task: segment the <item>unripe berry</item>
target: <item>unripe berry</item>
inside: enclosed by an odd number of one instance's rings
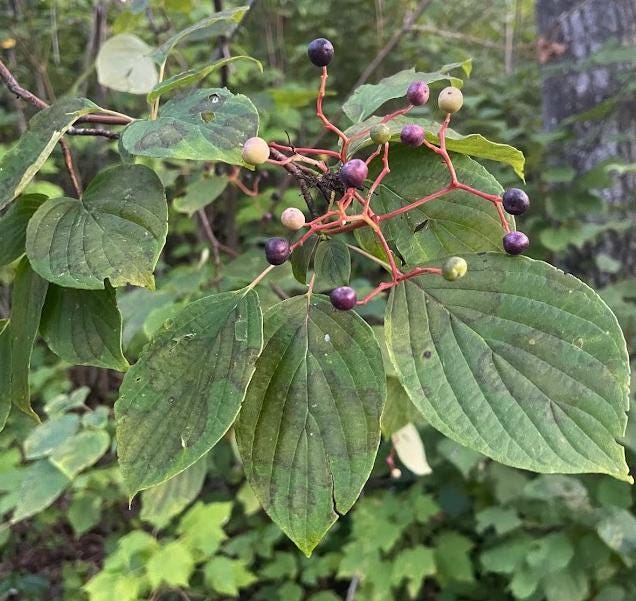
[[[402,471],[398,468],[397,467],[391,469],[390,474],[391,478],[396,479],[397,479],[401,478],[402,474]]]
[[[368,168],[365,162],[360,159],[353,159],[344,164],[340,172],[340,178],[346,187],[361,188],[368,174]]]
[[[319,67],[327,66],[331,61],[334,55],[334,48],[331,42],[324,38],[318,38],[309,43],[307,51],[310,61],[315,65]]]
[[[265,244],[265,254],[268,262],[273,265],[281,265],[290,257],[290,245],[288,240],[284,238],[269,238]]]
[[[507,254],[514,255],[518,255],[523,253],[529,246],[529,239],[522,231],[512,231],[503,236],[503,247]]]
[[[391,137],[391,131],[389,127],[385,124],[381,124],[375,125],[370,131],[370,137],[373,143],[378,144],[383,144],[389,141]]]
[[[506,190],[502,197],[503,203],[503,207],[508,214],[515,215],[520,215],[526,212],[529,207],[530,202],[527,194],[523,190],[516,188],[511,188]]]
[[[423,144],[424,138],[425,133],[423,128],[418,125],[414,124],[410,124],[403,127],[400,134],[400,138],[402,142],[407,145],[416,147]]]
[[[342,286],[332,290],[330,294],[330,299],[332,304],[336,309],[343,310],[350,310],[356,305],[357,299],[357,294],[353,288],[346,286]]]
[[[439,108],[446,113],[454,113],[461,109],[463,102],[463,93],[457,88],[450,86],[443,89],[439,94],[438,101]]]
[[[305,224],[305,217],[303,213],[297,208],[291,207],[284,210],[281,216],[281,223],[286,227],[291,230],[295,231],[301,229]]]
[[[417,106],[425,104],[428,101],[430,92],[428,84],[424,81],[414,81],[409,86],[406,93],[406,97],[410,104]]]
[[[254,165],[258,165],[266,162],[270,154],[270,150],[268,144],[263,138],[257,137],[252,137],[244,142],[242,152],[242,157],[245,162]]]
[[[447,259],[442,268],[442,274],[445,279],[449,281],[454,281],[464,276],[469,268],[464,258],[455,256]]]

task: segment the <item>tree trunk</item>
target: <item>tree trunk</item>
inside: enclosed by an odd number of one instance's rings
[[[567,141],[552,149],[553,165],[574,167],[578,178],[601,162],[636,164],[636,96],[633,79],[636,72],[636,0],[537,0],[536,9],[539,36],[538,57],[541,65],[544,125],[549,132],[565,127],[568,134]],[[611,185],[599,192],[609,211],[607,219],[629,220],[630,227],[620,232],[609,231],[580,251],[571,251],[563,260],[564,268],[600,286],[621,277],[636,275],[636,173],[613,173]],[[603,271],[594,260],[601,252],[622,263],[615,274]],[[573,116],[585,114],[606,101],[611,104],[613,98],[617,100],[615,107],[601,118],[592,114],[567,123]],[[610,47],[622,48],[622,59],[614,62],[599,60]],[[631,56],[624,49],[632,48]],[[606,50],[599,57],[599,50]],[[597,215],[595,221],[604,218]]]

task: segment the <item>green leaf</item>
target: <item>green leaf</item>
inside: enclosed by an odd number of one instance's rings
[[[304,285],[307,283],[307,275],[312,257],[318,243],[318,238],[314,235],[304,244],[293,251],[290,258],[290,262],[294,278],[300,283]]]
[[[189,548],[195,549],[206,557],[210,556],[218,550],[221,542],[228,537],[222,529],[229,519],[232,509],[232,502],[205,504],[198,502],[182,517],[177,530]]]
[[[174,516],[179,514],[191,503],[196,499],[203,485],[206,473],[207,459],[203,457],[180,473],[166,481],[147,489],[142,492],[142,509],[140,515],[141,519],[160,529],[166,527]]]
[[[176,540],[163,545],[160,549],[151,556],[146,566],[146,571],[151,585],[153,589],[157,589],[163,583],[170,586],[183,587],[187,587],[189,582],[190,577],[194,569],[194,559],[190,550],[183,542]]]
[[[629,567],[634,565],[636,557],[636,518],[630,511],[617,508],[605,508],[599,512],[600,519],[596,527],[597,533],[607,546],[618,553],[625,564]]]
[[[402,550],[394,559],[393,568],[391,579],[394,584],[399,586],[405,578],[408,582],[407,588],[411,599],[415,599],[425,578],[434,575],[436,571],[435,560],[433,550],[422,545],[416,545],[414,547]]]
[[[383,435],[387,438],[408,424],[417,421],[421,421],[421,414],[413,404],[403,387],[397,378],[393,377],[387,377],[387,394],[386,403],[381,418],[381,428]]]
[[[383,223],[382,229],[389,242],[393,242],[408,264],[419,264],[435,258],[486,250],[501,251],[503,233],[496,209],[490,202],[464,191],[453,191]],[[373,210],[379,214],[394,210],[445,187],[449,180],[448,171],[436,155],[428,150],[415,150],[398,146],[391,153],[393,167],[390,175],[385,178],[372,199]],[[468,157],[455,155],[453,160],[459,180],[490,194],[500,194],[503,190],[496,180],[480,165]]]
[[[173,320],[169,320],[144,349],[137,363],[127,372],[120,389],[120,396],[115,405],[119,462],[130,494],[162,482],[184,470],[212,448],[234,422],[254,370],[254,363],[262,348],[262,317],[257,294],[250,289],[204,297],[186,306]]]
[[[47,460],[40,460],[29,466],[27,474],[22,483],[19,495],[19,502],[11,518],[11,523],[13,524],[32,516],[50,506],[60,495],[71,482],[68,478]]]
[[[245,562],[221,556],[215,556],[204,567],[204,578],[207,586],[220,594],[235,597],[239,595],[240,589],[248,587],[258,580],[247,568]]]
[[[205,33],[205,39],[212,39],[217,36],[226,33],[239,24],[249,7],[243,6],[217,12],[210,16],[201,20],[176,34],[170,38],[155,50],[152,54],[152,58],[159,64],[163,64],[174,47],[185,38],[196,32]]]
[[[115,287],[129,284],[154,288],[153,271],[167,235],[167,207],[163,187],[156,173],[143,165],[120,165],[105,170],[98,174],[86,189],[82,200],[63,198],[50,199],[41,206],[30,220],[27,230],[26,251],[33,268],[48,281],[63,286],[84,289],[105,289],[105,278]]]
[[[331,525],[353,505],[372,468],[380,437],[379,420],[385,396],[385,379],[380,349],[370,327],[354,312],[337,312],[323,296],[302,297],[287,300],[269,309],[265,319],[265,348],[256,363],[256,371],[248,390],[236,427],[237,442],[247,478],[267,513],[305,554],[309,555]]]
[[[448,127],[446,134],[446,146],[449,151],[484,159],[492,160],[511,166],[519,178],[525,181],[524,174],[525,158],[523,152],[507,144],[494,142],[479,134],[471,134],[463,135]],[[399,141],[401,129],[408,124],[419,124],[425,129],[427,141],[439,145],[439,139],[437,134],[440,124],[427,118],[410,114],[397,117],[386,124],[390,131],[392,141]],[[347,129],[345,133],[349,136],[370,128],[381,121],[381,117],[371,117],[362,123],[356,124]],[[354,140],[348,150],[349,156],[353,156],[363,148],[373,144],[368,133]]]
[[[330,290],[337,287],[349,284],[351,273],[351,259],[349,250],[345,243],[339,238],[333,238],[319,242],[314,259],[314,267],[316,275],[316,290]]]
[[[177,74],[155,85],[148,94],[147,101],[149,104],[153,102],[162,95],[178,88],[193,85],[219,69],[231,63],[242,60],[254,62],[262,74],[263,70],[262,63],[256,59],[249,56],[242,55],[224,58],[198,69],[191,69]]]
[[[66,441],[74,436],[78,429],[80,420],[78,414],[66,414],[47,421],[39,425],[30,432],[24,442],[24,453],[26,459],[35,459],[47,456],[51,453]]]
[[[76,538],[80,537],[86,532],[99,524],[102,514],[102,497],[98,494],[84,491],[74,493],[73,498],[67,512],[67,518],[72,528]]]
[[[97,76],[100,84],[114,90],[136,94],[145,94],[152,90],[158,80],[158,73],[151,55],[153,49],[137,36],[129,33],[121,33],[106,40],[100,49],[96,61]]]
[[[493,506],[485,509],[475,514],[477,523],[475,529],[477,533],[482,533],[492,527],[496,532],[500,536],[512,531],[522,525],[522,521],[519,518],[516,510],[509,508],[505,508],[497,506]]]
[[[584,601],[588,599],[589,589],[589,583],[585,571],[579,567],[571,566],[566,569],[548,575],[545,579],[543,584],[547,601],[562,601],[566,599],[569,601]]]
[[[78,365],[88,365],[124,371],[130,366],[122,353],[121,342],[122,325],[121,316],[117,307],[115,290],[106,283],[106,290],[81,290],[53,285],[49,286],[40,326],[40,332],[50,349],[67,362]]]
[[[224,88],[195,89],[186,95],[169,101],[162,106],[157,120],[137,120],[126,127],[122,134],[121,143],[126,150],[134,155],[162,158],[221,161],[231,164],[248,166],[241,157],[242,145],[247,139],[257,134],[259,121],[258,112],[247,96],[239,94],[235,95]]]
[[[0,247],[0,265],[5,265],[14,261],[22,255],[25,251],[26,226],[29,220],[38,207],[46,200],[46,196],[39,194],[28,194],[20,197],[12,204],[4,215],[0,219],[0,240],[2,240]]]
[[[177,211],[191,216],[198,210],[203,208],[218,198],[224,191],[228,184],[227,178],[222,176],[213,176],[209,177],[204,177],[188,185],[185,195],[176,198],[173,202],[173,206]]]
[[[25,413],[39,420],[38,415],[31,409],[29,383],[29,368],[33,346],[39,326],[42,308],[45,300],[48,283],[37,275],[31,268],[25,257],[18,266],[13,284],[11,319],[0,336],[0,429],[3,428],[12,403]]]
[[[39,112],[30,120],[28,129],[11,149],[3,155],[0,161],[0,210],[4,207],[23,191],[51,153],[61,137],[78,118],[93,111],[101,111],[99,107],[87,99],[65,98],[50,107]]]
[[[354,122],[362,121],[372,114],[386,102],[392,99],[404,97],[410,83],[415,80],[422,80],[431,83],[446,80],[452,81],[456,84],[462,81],[449,75],[449,71],[461,66],[461,62],[453,65],[448,65],[445,70],[431,73],[421,72],[416,72],[414,68],[407,69],[385,78],[376,84],[365,84],[357,88],[342,107],[345,114]]]
[[[83,431],[68,439],[55,449],[49,458],[52,464],[70,479],[74,479],[81,471],[93,465],[105,454],[109,447],[110,441],[110,436],[103,430],[94,430],[92,431]]]
[[[451,581],[474,582],[472,563],[470,556],[470,551],[474,545],[471,540],[455,532],[445,532],[440,535],[436,542],[435,553],[435,562],[438,568],[440,583],[445,583]]]
[[[623,448],[615,441],[625,433],[629,386],[629,367],[624,338],[614,315],[595,292],[572,276],[566,275],[547,264],[522,257],[513,258],[497,253],[464,255],[469,267],[467,276],[453,283],[436,276],[416,278],[393,289],[387,307],[385,330],[389,352],[405,389],[428,421],[448,437],[508,465],[546,473],[573,473],[600,472],[631,482]]]

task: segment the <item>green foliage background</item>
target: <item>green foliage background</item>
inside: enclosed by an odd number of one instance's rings
[[[0,599],[130,600],[145,599],[227,599],[336,601],[355,588],[356,600],[425,599],[445,600],[626,601],[636,598],[636,526],[634,493],[629,485],[606,476],[536,475],[502,466],[445,438],[420,421],[418,425],[433,473],[418,478],[403,466],[400,478],[391,478],[385,461],[391,445],[384,441],[372,475],[354,509],[334,527],[310,559],[303,557],[261,510],[245,480],[230,436],[183,474],[136,497],[130,509],[113,448],[114,421],[112,407],[119,376],[86,368],[70,368],[40,344],[33,351],[32,395],[45,419],[34,431],[28,418],[14,411],[0,438],[0,512],[7,520],[0,528]],[[532,1],[518,1],[516,14],[506,0],[482,3],[433,1],[419,21],[425,30],[408,33],[370,77],[370,82],[412,66],[423,72],[473,57],[474,77],[464,82],[465,107],[452,126],[521,148],[526,155],[526,181],[533,208],[522,224],[533,240],[532,257],[558,262],[563,251],[589,243],[608,228],[619,228],[595,191],[608,184],[606,164],[574,181],[574,173],[550,166],[550,143],[568,140],[568,129],[547,136],[542,129]],[[134,358],[152,333],[187,301],[202,297],[212,282],[222,292],[248,284],[259,264],[263,239],[282,233],[277,218],[285,207],[298,205],[298,192],[271,173],[253,199],[221,186],[195,163],[145,159],[159,174],[171,200],[170,237],[157,269],[157,293],[135,288],[118,293],[123,319],[126,356]],[[415,3],[394,0],[333,2],[258,0],[232,43],[232,55],[252,55],[265,65],[263,75],[247,61],[237,61],[230,70],[230,88],[250,96],[261,114],[261,135],[268,139],[313,141],[321,132],[318,120],[312,119],[317,77],[305,54],[306,41],[320,35],[332,39],[337,50],[325,111],[334,115],[363,70],[401,24],[405,10]],[[15,20],[9,7],[0,11],[0,41],[19,80],[51,101],[52,90],[84,92],[98,103],[138,114],[144,110],[144,98],[99,87],[93,68],[88,39],[98,11],[85,0],[20,3],[23,18]],[[198,0],[137,0],[99,5],[111,33],[135,33],[152,46],[212,12],[211,3]],[[212,198],[215,223],[227,243],[241,249],[241,259],[215,266],[193,213],[203,198]],[[632,353],[636,332],[636,280],[622,280],[599,291],[619,317]],[[86,183],[108,161],[117,157],[115,146],[101,140],[77,138],[72,142]],[[60,196],[69,191],[60,155],[55,154],[25,191]],[[4,89],[0,109],[0,152],[6,152],[19,133],[20,117]],[[217,53],[215,44],[204,38],[179,47],[174,65],[205,65]],[[385,435],[413,418],[390,373],[388,387],[392,413],[385,417]],[[278,301],[278,294],[300,291],[288,266],[275,272],[272,286],[259,291],[264,309]],[[503,22],[515,18],[514,66],[504,70]],[[504,187],[519,182],[510,166],[484,161]],[[352,280],[362,295],[373,283],[354,255]],[[0,302],[4,311],[14,268],[0,268]],[[378,299],[361,311],[371,323],[381,323],[385,302]],[[636,458],[636,431],[633,419],[625,441],[630,466]],[[597,212],[607,225],[581,223],[581,213]],[[610,272],[612,258],[600,255],[594,259]],[[212,72],[207,82],[218,85],[219,72]],[[616,60],[610,52],[600,53],[600,60]],[[561,183],[557,197],[548,186]]]

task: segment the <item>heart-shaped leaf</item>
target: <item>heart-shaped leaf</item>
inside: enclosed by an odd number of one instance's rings
[[[30,120],[28,130],[21,136],[16,144],[0,158],[0,210],[4,207],[23,191],[51,153],[59,140],[62,136],[78,118],[93,111],[101,111],[99,107],[87,99],[67,98],[61,100],[50,107],[39,112]]]
[[[601,299],[583,283],[543,262],[495,253],[464,255],[470,268],[466,277],[451,283],[438,276],[419,277],[393,289],[387,308],[385,329],[389,351],[401,381],[416,406],[434,427],[458,442],[511,466],[547,473],[604,473],[631,482],[623,448],[615,441],[625,433],[629,393],[629,364],[624,338],[614,315]]]
[[[384,222],[382,229],[388,241],[393,242],[408,264],[422,263],[438,257],[477,251],[502,250],[503,233],[496,209],[490,202],[463,191],[453,191],[404,214]],[[433,152],[426,149],[410,149],[402,147],[391,147],[391,173],[383,181],[372,200],[372,206],[376,213],[385,213],[396,209],[445,187],[449,182],[448,172],[443,162]],[[498,182],[480,165],[466,156],[454,155],[452,159],[459,180],[486,193],[499,194],[503,191]],[[509,221],[513,226],[515,221],[510,216]],[[380,168],[374,164],[375,171]]]
[[[353,505],[372,468],[380,438],[379,420],[385,397],[385,379],[380,348],[370,327],[355,312],[339,312],[322,296],[291,298],[273,307],[265,315],[265,346],[259,359],[236,426],[236,438],[247,478],[264,508],[270,516],[304,553],[308,556],[333,523]]]
[[[121,142],[125,150],[134,155],[165,158],[217,161],[246,166],[241,156],[242,144],[249,138],[257,134],[259,121],[258,112],[250,100],[242,94],[235,95],[224,88],[209,88],[195,90],[182,97],[168,101],[160,110],[159,117],[155,120],[139,120],[130,124],[123,132]]]
[[[155,172],[143,165],[120,165],[103,171],[94,178],[81,200],[62,198],[51,199],[42,204],[30,220],[27,230],[26,251],[34,270],[47,280],[62,286],[85,289],[103,289],[105,278],[115,287],[128,284],[154,288],[153,271],[167,235],[167,206],[162,184]]]
[[[209,296],[193,302],[165,324],[143,351],[138,361],[125,375],[115,407],[119,463],[129,492],[132,496],[138,491],[160,483],[183,471],[211,449],[234,422],[254,370],[255,361],[262,347],[262,316],[257,295],[253,290],[244,290]]]
[[[158,76],[155,63],[151,57],[152,48],[137,36],[129,33],[122,33],[109,38],[101,47],[96,60],[96,67],[99,84],[115,90],[135,94],[145,94],[152,90],[158,80]]]
[[[10,263],[18,258],[24,253],[25,249],[26,228],[29,220],[36,210],[47,198],[44,194],[28,194],[20,197],[14,202],[0,219],[0,265],[5,265]]]
[[[48,291],[40,325],[40,331],[50,349],[67,362],[78,365],[89,365],[124,371],[128,368],[128,363],[123,355],[121,342],[122,322],[116,301],[115,290],[109,286],[104,290],[81,290],[51,285]]]

